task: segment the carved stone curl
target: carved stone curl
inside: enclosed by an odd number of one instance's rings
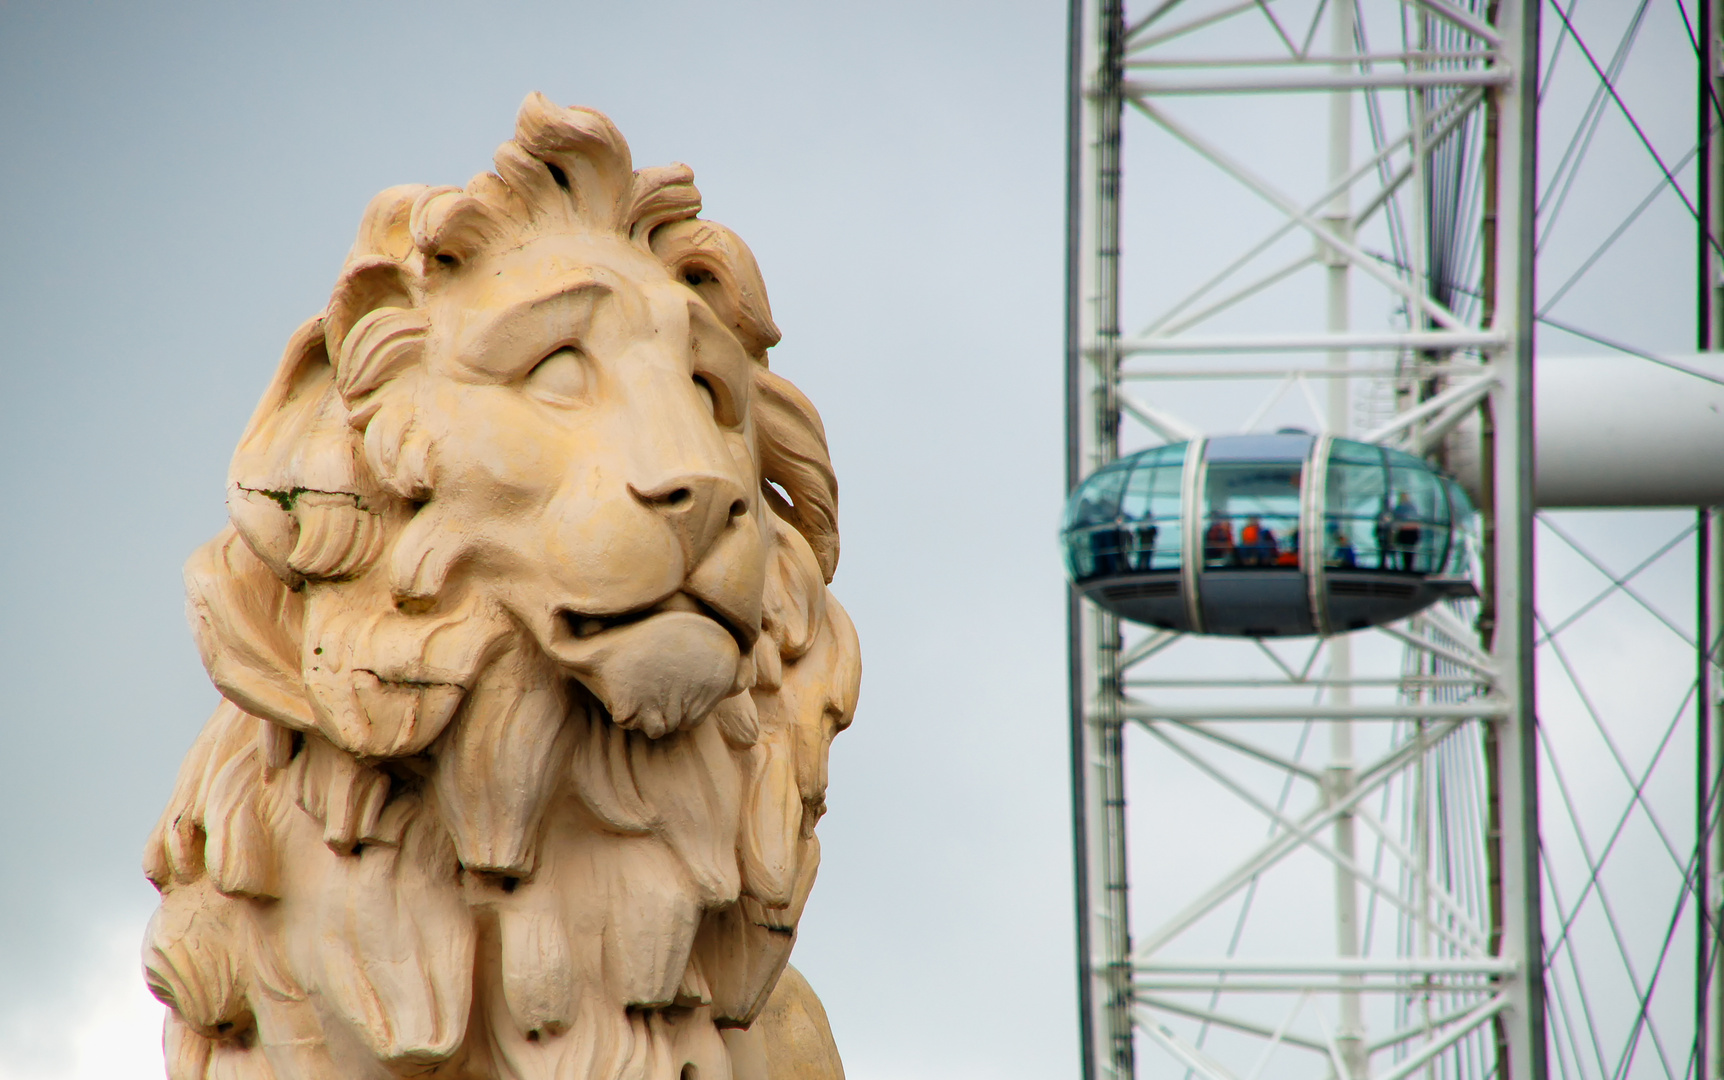
[[[170,1009],[164,1043],[172,1080],[358,1080],[412,1075],[533,1080],[709,1080],[841,1076],[817,999],[785,966],[818,863],[828,746],[854,712],[861,670],[854,628],[827,589],[837,562],[836,485],[817,411],[766,363],[778,335],[754,258],[733,232],[696,217],[701,200],[684,165],[633,170],[627,144],[605,116],[528,97],[490,172],[460,188],[396,187],[372,200],[326,310],[297,331],[233,458],[228,497],[231,523],[187,565],[191,620],[202,657],[224,700],[192,748],[144,859],[163,899],[144,946],[148,985]]]

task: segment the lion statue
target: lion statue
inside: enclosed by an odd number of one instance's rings
[[[363,1080],[414,1075],[479,1080],[751,1080],[842,1076],[820,1003],[787,962],[817,869],[830,740],[852,720],[861,679],[858,640],[828,586],[837,564],[836,486],[820,418],[805,396],[769,369],[765,351],[779,339],[755,259],[733,232],[705,220],[687,166],[633,169],[627,144],[606,116],[531,95],[489,172],[460,187],[397,186],[371,201],[326,310],[297,330],[231,461],[228,526],[188,562],[189,614],[202,658],[223,700],[191,749],[144,859],[162,898],[143,947],[148,986],[168,1008],[164,1046],[171,1080]]]

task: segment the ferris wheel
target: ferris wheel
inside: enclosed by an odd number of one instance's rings
[[[1724,333],[1719,15],[1708,0],[1623,3],[1541,0],[1073,0],[1068,227],[1068,491],[1060,537],[1069,578],[1074,843],[1085,1078],[1719,1077],[1724,1068],[1719,952],[1720,584],[1724,574],[1724,363],[1713,353]],[[1641,507],[1633,519],[1573,509]]]

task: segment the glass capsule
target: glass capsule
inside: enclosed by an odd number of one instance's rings
[[[1061,535],[1068,575],[1081,592],[1100,606],[1134,622],[1184,632],[1253,637],[1327,635],[1396,621],[1447,597],[1477,595],[1470,571],[1477,514],[1459,486],[1428,463],[1405,452],[1347,439],[1286,432],[1210,438],[1152,448],[1109,463],[1081,483],[1067,502]]]

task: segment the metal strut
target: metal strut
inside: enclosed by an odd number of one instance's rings
[[[1072,593],[1068,609],[1073,823],[1081,1039],[1085,1080],[1134,1078],[1139,1054],[1186,1077],[1309,1076],[1386,1080],[1417,1075],[1543,1080],[1546,1072],[1533,649],[1532,330],[1539,4],[1534,0],[1328,0],[1298,24],[1283,4],[1181,0],[1072,0],[1069,26],[1066,376],[1068,492],[1126,448],[1240,430],[1181,416],[1182,389],[1277,374],[1301,391],[1325,437],[1366,429],[1417,453],[1447,449],[1463,417],[1478,416],[1487,538],[1479,553],[1485,595],[1478,611],[1436,609],[1398,625],[1325,639],[1303,662],[1286,662],[1274,648],[1131,627]],[[1161,265],[1191,265],[1174,296],[1144,296],[1161,316],[1130,338],[1122,336],[1122,264],[1127,191],[1152,213],[1174,158],[1211,169],[1205,204],[1239,197],[1238,222],[1274,221],[1231,258],[1232,219],[1199,252],[1149,251]],[[1239,137],[1249,121],[1288,124],[1284,103],[1317,100],[1306,145],[1328,148],[1320,189],[1302,194],[1278,163],[1255,163]],[[1171,851],[1159,831],[1200,832],[1215,852],[1203,866],[1138,859],[1157,889],[1137,906],[1152,921],[1134,941],[1127,864],[1127,820],[1135,821],[1134,850]],[[1198,781],[1245,814],[1207,815],[1150,790],[1127,802],[1127,746],[1180,792]],[[1301,302],[1241,320],[1241,312],[1303,281],[1318,284],[1323,303]],[[1155,143],[1146,171],[1125,176],[1128,136]],[[1297,394],[1241,409],[1246,429],[1284,410]],[[1290,902],[1301,933],[1256,934],[1253,920],[1285,921]],[[1355,154],[1353,124],[1363,104],[1372,153]],[[1383,670],[1383,655],[1404,656],[1400,669]],[[1225,94],[1225,113],[1198,107]],[[1304,380],[1322,380],[1325,408]],[[1395,258],[1372,253],[1385,238]]]

